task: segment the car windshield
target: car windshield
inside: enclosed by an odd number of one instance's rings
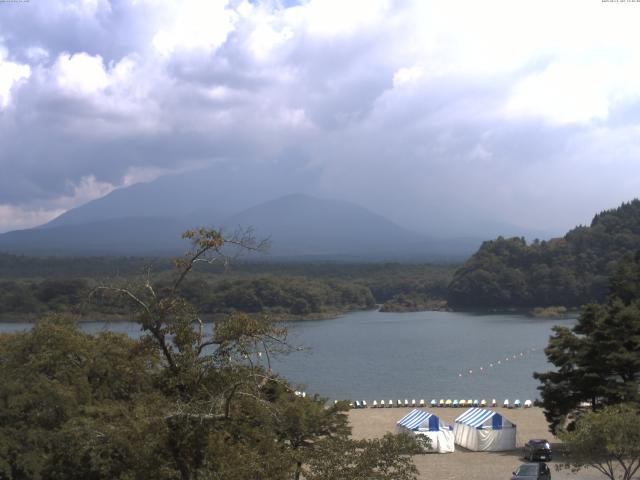
[[[518,476],[533,476],[537,475],[537,465],[522,465],[517,469],[516,474]]]

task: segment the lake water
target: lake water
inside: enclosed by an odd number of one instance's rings
[[[296,353],[278,363],[277,370],[293,381],[305,383],[307,392],[317,392],[332,398],[378,400],[423,398],[428,401],[433,398],[498,399],[534,399],[539,397],[537,390],[538,382],[532,378],[532,372],[550,370],[543,351],[547,344],[553,324],[573,325],[576,319],[560,320],[537,319],[522,315],[506,314],[483,315],[454,312],[385,313],[367,311],[348,314],[333,320],[296,323],[290,326],[292,341],[310,347],[308,351]]]
[[[504,398],[525,400],[538,398],[537,383],[532,377],[533,371],[545,371],[551,368],[543,352],[554,324],[571,326],[576,319],[560,320],[537,319],[516,314],[479,314],[452,312],[386,313],[366,311],[347,314],[332,320],[309,321],[288,323],[290,341],[307,349],[274,360],[275,369],[309,393],[317,392],[332,399],[353,399],[378,400],[423,398],[428,401],[433,398],[497,399],[501,404]],[[83,324],[84,329],[94,332],[104,329],[126,333],[135,338],[140,333],[138,325],[126,322],[116,323],[91,322]],[[29,328],[28,324],[0,324],[0,331],[13,331]]]

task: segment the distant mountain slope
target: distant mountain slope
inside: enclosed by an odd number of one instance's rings
[[[348,202],[317,198],[305,195],[297,194],[282,197],[253,207],[226,219],[223,223],[226,227],[231,228],[237,225],[252,225],[258,237],[271,237],[274,253],[283,254],[323,255],[329,253],[357,254],[363,252],[390,253],[400,248],[415,247],[424,241],[424,237],[401,228],[387,219],[364,208]]]
[[[180,234],[188,227],[185,223],[171,218],[150,218],[128,217],[81,224],[66,225],[15,231],[0,235],[0,251],[40,255],[172,255],[186,248]]]
[[[484,242],[480,248],[455,274],[448,291],[449,304],[457,308],[478,307],[528,307],[557,305],[578,306],[591,301],[602,301],[608,292],[608,277],[614,272],[623,256],[640,250],[640,200],[636,199],[617,208],[595,215],[589,227],[580,226],[570,231],[562,238],[528,244],[521,238],[506,239],[501,237],[492,241]]]
[[[141,183],[115,190],[107,195],[64,213],[44,226],[48,227],[86,223],[128,217],[161,217],[182,218],[199,213],[207,213],[205,218],[214,217],[217,222],[227,216],[288,192],[274,176],[269,165],[256,165],[254,173],[257,178],[264,178],[262,183],[249,185],[242,171],[223,166],[163,176],[149,183]]]
[[[257,238],[270,238],[272,246],[270,253],[272,257],[360,260],[371,259],[431,259],[462,260],[476,248],[480,241],[472,239],[431,239],[406,230],[385,218],[357,205],[342,201],[316,198],[306,195],[296,194],[282,197],[246,209],[223,220],[215,219],[216,214],[203,210],[179,216],[154,217],[144,216],[126,216],[122,218],[102,218],[100,214],[97,221],[86,221],[87,211],[67,216],[40,228],[10,232],[0,236],[0,251],[46,255],[94,255],[98,254],[137,255],[176,255],[185,250],[187,244],[179,238],[184,230],[197,226],[223,226],[228,232],[240,227],[253,227]],[[127,209],[123,203],[122,214],[126,215]],[[140,212],[133,207],[134,214]]]

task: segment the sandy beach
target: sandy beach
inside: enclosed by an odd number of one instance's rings
[[[521,458],[521,447],[529,438],[545,438],[552,443],[552,447],[558,444],[558,440],[550,434],[542,410],[536,407],[528,409],[495,409],[506,418],[517,425],[517,450],[505,452],[474,452],[463,449],[456,445],[456,452],[448,454],[429,454],[419,455],[414,458],[416,464],[420,471],[420,479],[441,480],[490,480],[509,479],[516,467],[525,461]],[[375,409],[351,409],[349,416],[354,438],[375,438],[394,431],[396,422],[412,409],[396,408]],[[574,474],[568,471],[556,472],[555,461],[550,463],[553,479],[593,480],[605,478],[595,470],[587,470]],[[453,424],[453,419],[462,413],[465,409],[438,408],[428,410],[439,416],[442,422]]]

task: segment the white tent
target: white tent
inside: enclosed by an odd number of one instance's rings
[[[516,448],[516,425],[510,422],[497,412],[480,408],[471,408],[455,419],[454,432],[456,444],[473,451],[499,451],[512,450]]]
[[[454,435],[451,427],[441,424],[438,417],[426,411],[422,410],[414,409],[397,422],[396,430],[400,432],[411,432],[416,435],[421,435],[427,437],[431,440],[431,446],[430,451],[441,453],[448,453],[453,452],[455,448],[454,441]]]

